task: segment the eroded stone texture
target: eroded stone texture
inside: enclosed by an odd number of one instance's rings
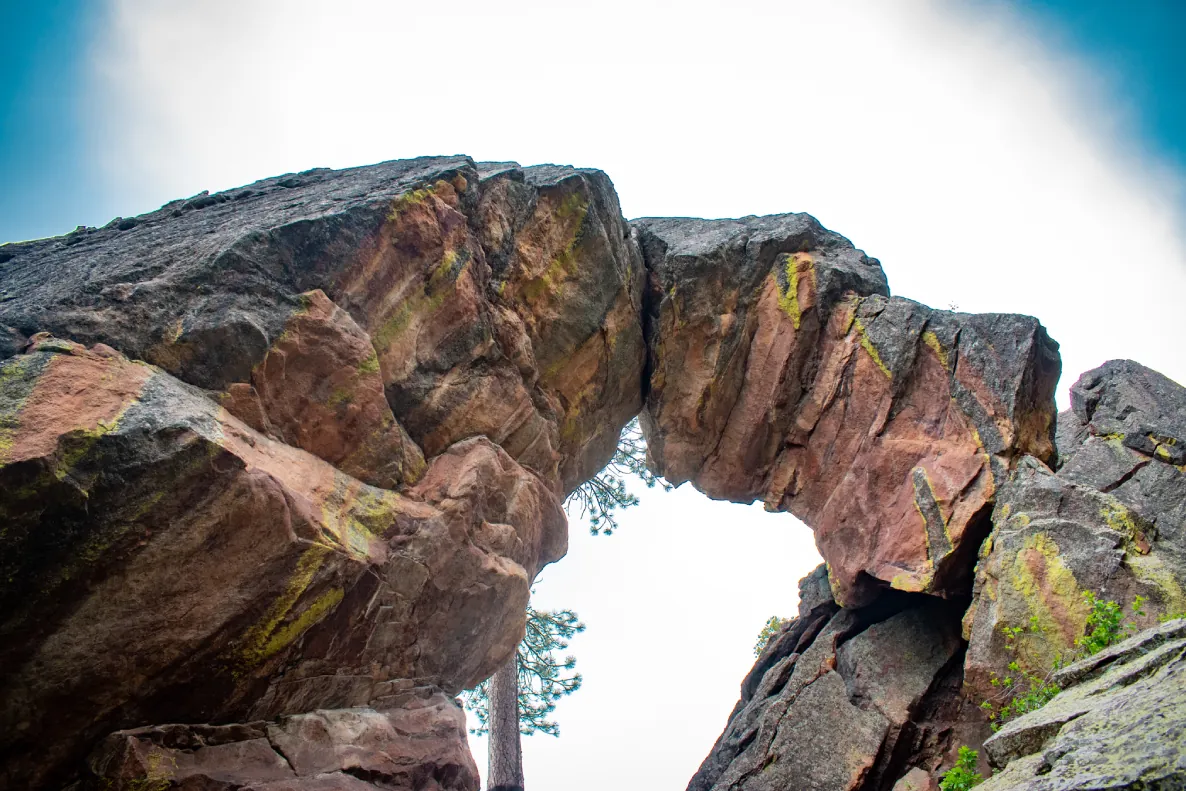
[[[252,371],[250,383],[232,384],[222,402],[226,409],[254,427],[286,443],[313,453],[362,481],[384,488],[394,488],[406,481],[416,481],[426,468],[422,453],[395,418],[386,400],[378,358],[370,339],[346,312],[332,303],[320,289],[301,294],[302,304],[289,318],[283,331]]]
[[[33,334],[44,331],[87,344],[99,342],[159,366],[190,384],[224,393],[228,407],[250,424],[306,449],[379,486],[412,482],[422,470],[420,455],[435,456],[463,438],[485,435],[564,494],[608,461],[618,428],[639,410],[644,352],[641,324],[642,265],[608,178],[598,171],[549,166],[480,168],[465,157],[407,160],[341,171],[317,170],[257,182],[241,189],[171,203],[148,215],[55,239],[6,245],[3,275],[9,298],[0,303],[0,358],[14,354]],[[379,380],[393,415],[386,414],[373,393]]]
[[[935,705],[958,687],[962,647],[958,632],[959,609],[938,599],[890,593],[869,608],[841,609],[826,595],[826,573],[822,566],[802,583],[800,615],[771,640],[742,685],[742,695],[723,734],[688,786],[689,791],[752,791],[760,789],[811,788],[820,791],[889,788],[913,766],[935,767],[950,748],[959,718]]]
[[[988,529],[987,517],[996,489],[1021,454],[1054,458],[1054,388],[1060,371],[1056,345],[1035,319],[1021,316],[953,314],[890,296],[879,264],[805,214],[737,220],[646,219],[634,222],[650,275],[649,345],[651,377],[643,425],[656,468],[674,483],[689,480],[710,496],[742,501],[762,498],[770,510],[789,510],[813,528],[839,601],[855,607],[876,597],[876,583],[908,591],[946,593],[967,591],[972,556]]]
[[[1151,625],[1160,616],[1186,612],[1186,475],[1172,453],[1186,441],[1186,389],[1132,361],[1113,361],[1083,375],[1072,388],[1072,410],[1059,415],[1060,466],[1056,473],[1032,458],[1020,464],[1013,478],[999,489],[993,518],[994,530],[982,549],[972,606],[964,619],[968,639],[967,680],[976,695],[992,698],[991,675],[1005,675],[1005,667],[1015,658],[1025,669],[1044,674],[1059,656],[1065,660],[1076,652],[1075,641],[1084,634],[1089,608],[1083,597],[1087,591],[1122,605],[1129,621],[1140,627]],[[1006,650],[1005,627],[1025,628],[1014,652]],[[1144,617],[1129,614],[1136,595],[1146,600]]]
[[[100,743],[88,759],[88,774],[81,786],[82,791],[137,791],[147,788],[168,788],[198,791],[372,791],[478,791],[478,771],[467,746],[464,714],[456,702],[433,688],[417,688],[373,707],[313,711],[269,722],[228,725],[163,725],[116,732]]]
[[[365,485],[306,452],[266,438],[230,415],[197,389],[111,350],[40,337],[28,352],[0,362],[0,702],[0,785],[34,789],[52,781],[96,739],[118,728],[157,722],[204,722],[366,704],[389,693],[399,679],[427,678],[453,692],[487,677],[520,640],[531,578],[566,549],[565,517],[551,489],[484,437],[458,443],[431,463],[418,488],[399,494]]]
[[[1059,679],[1067,688],[1041,709],[1011,722],[983,744],[993,765],[1003,770],[978,787],[987,791],[1061,791],[1065,789],[1090,789],[1101,791],[1143,791],[1147,789],[1176,789],[1186,787],[1186,649],[1186,621],[1180,620],[1150,629],[1109,650],[1106,656],[1094,657],[1065,669]]]

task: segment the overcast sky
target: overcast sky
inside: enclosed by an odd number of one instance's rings
[[[342,167],[416,155],[464,153],[479,158],[602,167],[616,183],[626,215],[726,216],[806,210],[883,262],[893,292],[939,307],[1035,314],[1063,346],[1062,402],[1077,374],[1113,357],[1131,357],[1186,382],[1181,300],[1186,291],[1186,71],[1180,63],[1186,4],[1175,2],[1030,2],[1023,11],[1005,2],[617,2],[314,2],[310,0],[42,0],[0,10],[0,239],[32,238],[150,210],[171,199],[318,166]],[[538,586],[540,605],[575,608],[590,628],[573,643],[586,686],[557,710],[563,736],[526,739],[524,770],[533,789],[682,789],[724,725],[764,618],[795,611],[797,579],[817,563],[808,530],[789,517],[707,499],[686,487],[672,494],[649,493],[612,538],[594,538],[574,523],[571,553]],[[484,771],[484,742],[474,741]]]

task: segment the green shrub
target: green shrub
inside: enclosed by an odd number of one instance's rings
[[[1002,677],[992,673],[990,684],[1001,689],[1000,693],[981,703],[995,731],[1008,721],[1041,708],[1062,690],[1050,680],[1053,672],[1068,663],[1091,656],[1119,642],[1136,631],[1135,619],[1145,616],[1143,596],[1136,596],[1131,607],[1131,619],[1125,620],[1121,607],[1117,602],[1101,598],[1091,591],[1082,594],[1089,609],[1084,635],[1075,641],[1076,650],[1068,657],[1059,656],[1045,673],[1025,670],[1015,657],[1008,666],[1009,675]],[[1003,627],[1006,651],[1017,658],[1019,651],[1019,640],[1025,636],[1041,637],[1042,629],[1036,617],[1031,617],[1028,626]]]
[[[975,770],[978,759],[978,751],[962,745],[958,750],[956,764],[942,776],[940,783],[940,791],[968,791],[983,782],[983,777]]]

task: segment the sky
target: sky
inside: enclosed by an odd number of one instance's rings
[[[908,0],[677,2],[606,0],[578,5],[529,0],[430,2],[321,0],[0,0],[0,241],[36,238],[151,210],[172,199],[319,166],[342,167],[431,153],[600,167],[616,182],[625,215],[725,216],[806,210],[882,262],[893,292],[940,308],[1036,314],[1063,348],[1062,406],[1077,375],[1112,358],[1131,357],[1186,383],[1180,298],[1186,291],[1186,4],[1173,0]],[[586,686],[557,708],[562,736],[525,739],[526,780],[535,788],[682,789],[720,732],[752,657],[752,641],[768,615],[794,612],[798,578],[817,563],[809,530],[788,516],[711,501],[686,487],[671,493],[647,492],[615,536],[594,538],[574,522],[571,553],[537,585],[539,606],[573,608],[590,627],[572,642]],[[485,743],[473,741],[481,765]]]

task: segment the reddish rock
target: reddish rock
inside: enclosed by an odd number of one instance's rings
[[[388,791],[478,791],[478,772],[467,745],[465,715],[455,701],[431,688],[418,688],[383,706],[315,711],[270,722],[255,722],[242,725],[171,725],[147,727],[114,733],[98,745],[88,760],[89,772],[82,785],[83,790],[132,791],[147,788],[211,791],[347,791],[381,789]]]
[[[252,373],[252,388],[257,400],[233,395],[225,407],[258,430],[267,430],[283,442],[314,454],[362,481],[384,488],[396,488],[403,482],[414,483],[426,466],[421,452],[394,417],[385,398],[379,360],[370,339],[346,312],[335,306],[321,290],[315,290],[302,295],[303,307],[291,316],[285,328]],[[234,384],[229,391],[241,393],[243,384]],[[245,401],[241,414],[232,406]],[[254,417],[262,411],[263,420]]]
[[[434,457],[459,440],[483,434],[564,495],[608,462],[620,427],[639,411],[645,353],[641,325],[643,268],[608,178],[599,171],[557,167],[480,166],[463,157],[408,160],[340,171],[320,170],[265,180],[237,190],[175,202],[137,219],[133,228],[85,229],[67,238],[7,245],[3,277],[11,298],[0,303],[0,359],[16,352],[38,331],[90,344],[102,342],[130,356],[159,365],[185,382],[224,394],[227,408],[253,426],[322,457],[354,476],[385,488],[417,479],[421,454]],[[390,416],[375,395],[379,383],[390,409]]]
[[[28,353],[0,362],[0,507],[5,521],[0,554],[0,786],[38,788],[59,776],[95,739],[118,728],[149,723],[274,716],[320,708],[361,705],[391,693],[397,679],[426,678],[454,692],[489,676],[521,638],[530,580],[541,565],[559,557],[565,549],[565,517],[549,487],[484,438],[451,447],[425,474],[422,489],[403,496],[360,483],[315,456],[259,435],[203,395],[152,366],[60,341],[42,340]]]
[[[1054,387],[1060,372],[1056,347],[1036,320],[1021,316],[952,314],[888,296],[881,266],[804,214],[737,220],[648,219],[635,222],[651,276],[650,350],[652,374],[643,425],[656,468],[675,484],[687,480],[711,496],[745,502],[760,498],[770,510],[789,510],[813,528],[838,600],[849,606],[871,601],[878,585],[944,595],[967,592],[971,558],[986,533],[995,489],[1021,454],[1053,457]]]

